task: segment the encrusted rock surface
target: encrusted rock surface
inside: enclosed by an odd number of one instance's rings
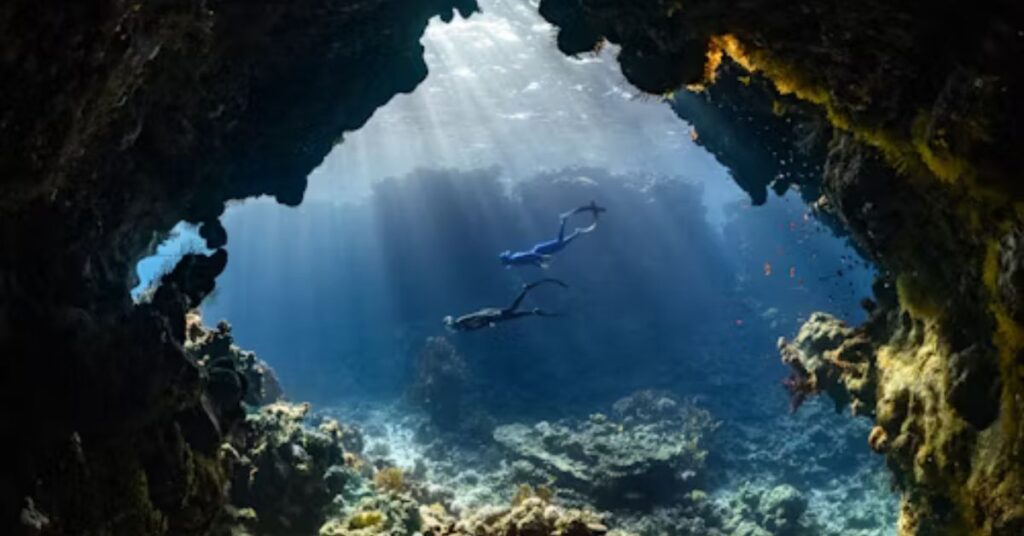
[[[520,461],[514,466],[524,481],[535,484],[554,485],[562,489],[573,490],[601,508],[627,508],[673,500],[692,489],[701,479],[706,455],[705,444],[715,425],[708,413],[694,406],[680,403],[670,397],[646,392],[616,404],[621,420],[613,420],[602,414],[595,414],[583,423],[556,423],[540,422],[535,425],[513,424],[501,426],[494,430],[494,439]]]
[[[849,404],[854,414],[871,413],[874,407],[874,394],[877,384],[873,355],[875,348],[865,333],[846,326],[842,321],[826,313],[816,312],[802,325],[794,341],[779,340],[779,348],[783,362],[792,368],[791,376],[784,382],[791,395],[791,408],[794,412],[807,395],[825,392],[834,400],[838,410]]]
[[[415,378],[407,393],[410,402],[422,408],[429,415],[436,426],[446,429],[457,427],[463,420],[463,414],[466,410],[464,396],[469,378],[469,372],[465,359],[445,337],[429,337],[416,356],[415,371]]]
[[[215,329],[208,329],[203,326],[201,317],[198,311],[188,313],[186,320],[186,337],[184,348],[189,357],[209,371],[211,385],[226,384],[230,391],[238,391],[242,396],[241,401],[250,406],[257,407],[279,401],[284,395],[281,385],[270,365],[250,351],[243,350],[234,343],[230,324],[223,320],[217,323]]]
[[[327,517],[334,497],[342,492],[348,480],[356,478],[356,469],[351,467],[353,456],[360,453],[345,450],[345,445],[358,445],[362,443],[357,432],[331,419],[323,420],[316,428],[306,423],[309,405],[278,402],[263,407],[247,417],[243,429],[226,449],[225,457],[231,476],[229,499],[232,508],[252,511],[252,518],[245,523],[257,534],[274,534],[279,533],[314,534]]]
[[[189,534],[202,532],[219,508],[225,477],[215,469],[215,409],[202,397],[208,380],[185,353],[185,314],[207,295],[227,260],[224,229],[217,220],[226,201],[265,193],[293,206],[302,199],[307,175],[346,131],[355,130],[395,94],[410,91],[427,75],[419,40],[430,16],[473,12],[475,3],[467,0],[372,1],[360,3],[307,0],[284,3],[240,4],[221,1],[46,3],[17,0],[0,7],[0,29],[6,35],[0,56],[0,238],[0,353],[5,355],[0,390],[23,409],[4,422],[8,437],[20,437],[8,461],[12,471],[0,483],[0,529],[16,526],[27,496],[47,522],[45,533]],[[145,305],[132,305],[135,262],[181,219],[199,224],[213,255],[186,255]],[[84,462],[67,463],[69,444],[79,445]],[[233,380],[219,371],[218,385],[225,388]]]

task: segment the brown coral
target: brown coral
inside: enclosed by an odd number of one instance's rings
[[[883,428],[879,426],[874,426],[871,431],[868,438],[868,443],[870,448],[877,453],[884,453],[888,447],[888,438],[887,434]]]

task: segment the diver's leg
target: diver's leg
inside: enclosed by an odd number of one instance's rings
[[[516,313],[523,300],[532,289],[540,285],[547,283],[554,284],[564,288],[568,288],[568,285],[564,282],[555,278],[544,278],[539,280],[523,285],[522,289],[519,294],[510,306],[502,311],[505,314],[509,314]],[[536,314],[531,312],[530,314]],[[537,311],[538,309],[533,310]]]
[[[510,315],[517,311],[517,310],[528,293],[533,287],[531,284],[524,284],[520,292],[514,300],[510,306],[503,310],[503,314]]]
[[[539,308],[535,308],[527,311],[516,311],[510,312],[503,316],[503,320],[512,320],[532,316],[548,318],[558,317],[559,315],[555,313],[551,313]]]
[[[546,318],[552,318],[562,316],[557,313],[549,312],[539,308],[536,308],[529,312],[533,315]]]
[[[563,247],[570,243],[579,236],[580,232],[580,228],[576,228],[571,234],[566,237],[561,238],[560,242]]]

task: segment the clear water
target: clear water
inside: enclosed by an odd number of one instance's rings
[[[565,59],[553,45],[554,33],[527,3],[495,0],[483,3],[484,14],[449,24],[433,23],[424,39],[431,75],[413,94],[396,97],[357,132],[350,134],[311,175],[306,200],[296,209],[262,199],[230,206],[222,220],[228,232],[230,263],[202,312],[208,323],[228,318],[238,342],[274,366],[291,400],[304,400],[363,425],[372,441],[386,444],[396,462],[411,464],[423,448],[412,433],[418,417],[396,405],[415,378],[414,357],[429,336],[445,336],[468,360],[478,406],[499,423],[551,420],[605,411],[615,400],[639,389],[658,388],[696,400],[722,422],[709,470],[719,472],[712,491],[724,497],[747,482],[791,483],[809,498],[813,514],[833,522],[837,534],[890,534],[895,498],[887,492],[881,459],[868,452],[865,426],[817,401],[790,417],[775,345],[779,336],[792,336],[811,311],[826,310],[854,324],[864,317],[857,303],[869,294],[873,272],[846,243],[816,222],[795,191],[753,208],[722,165],[693,141],[689,129],[664,102],[639,98],[618,73],[613,50],[581,59]],[[596,231],[571,244],[548,268],[503,269],[496,256],[505,249],[523,249],[557,234],[558,214],[593,199],[609,208]],[[531,305],[560,313],[558,318],[530,318],[473,333],[447,334],[440,319],[485,307],[508,305],[522,284],[540,277],[560,277],[570,288],[545,287],[527,297]],[[139,268],[143,287],[195,236],[186,229]],[[478,480],[463,492],[486,498]],[[446,483],[458,487],[459,477],[448,473]],[[477,459],[452,447],[449,455]],[[855,513],[841,503],[859,503]]]

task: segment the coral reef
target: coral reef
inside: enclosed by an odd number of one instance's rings
[[[630,509],[676,499],[691,490],[701,481],[706,455],[705,444],[715,425],[707,412],[689,404],[681,404],[668,396],[646,392],[616,403],[617,421],[599,413],[580,423],[549,423],[545,421],[532,426],[513,424],[501,426],[494,430],[494,439],[510,452],[515,462],[512,467],[526,483],[551,485],[559,490],[571,491],[601,508]]]
[[[872,413],[874,406],[874,397],[877,381],[873,357],[875,348],[863,329],[857,330],[846,326],[842,321],[826,313],[816,312],[802,325],[798,334],[792,342],[780,337],[778,345],[783,362],[793,369],[791,376],[784,383],[791,394],[791,407],[795,411],[806,396],[825,392],[835,401],[837,410],[848,404],[854,414]]]
[[[460,425],[465,409],[464,394],[469,377],[468,369],[464,358],[452,344],[444,337],[430,337],[425,342],[416,357],[414,383],[409,387],[407,396],[411,403],[420,407],[429,415],[435,425],[443,429],[451,429]]]
[[[643,536],[669,533],[688,536],[817,536],[827,533],[806,514],[807,498],[790,485],[767,486],[745,485],[738,490],[714,499],[704,496],[697,497],[694,502],[696,506],[660,508],[646,516],[629,519],[624,524],[627,530]]]
[[[203,327],[201,316],[198,311],[190,311],[186,318],[186,337],[184,347],[188,357],[209,371],[212,385],[218,385],[218,379],[227,375],[223,371],[232,372],[240,381],[235,388],[243,394],[242,401],[249,406],[258,407],[277,402],[283,398],[283,391],[279,381],[270,365],[256,356],[254,352],[244,350],[234,344],[230,324],[224,320],[219,321],[214,330]],[[231,379],[220,379],[219,383],[232,383]]]
[[[263,407],[246,418],[244,429],[226,449],[226,460],[231,476],[229,500],[232,509],[252,511],[254,519],[246,519],[244,525],[257,534],[274,534],[279,533],[314,534],[328,517],[335,497],[343,492],[349,481],[360,478],[354,457],[360,453],[346,450],[346,445],[362,445],[358,432],[331,419],[323,419],[315,428],[306,423],[309,405],[278,402]]]
[[[420,533],[429,536],[600,536],[611,533],[600,515],[590,510],[565,509],[538,497],[530,497],[510,507],[494,506],[469,513],[460,517],[452,516],[441,504],[419,505],[408,497],[392,495],[367,498],[358,505],[355,511],[345,517],[331,519],[320,529],[319,536],[361,536],[384,535],[396,536]]]
[[[733,536],[737,534],[773,534],[785,526],[802,536],[881,536],[890,534],[896,515],[896,501],[881,463],[846,426],[866,435],[866,424],[834,415],[826,405],[811,400],[797,418],[781,414],[767,426],[761,423],[738,430],[735,423],[723,423],[711,439],[701,478],[693,478],[680,485],[684,492],[668,493],[654,504],[625,501],[605,517],[602,525],[642,536],[673,534],[683,536]],[[368,445],[389,444],[389,450],[368,448],[367,458],[376,466],[391,467],[394,463],[406,470],[408,487],[406,494],[431,507],[420,510],[426,521],[449,511],[453,518],[469,519],[491,511],[508,512],[494,505],[519,505],[532,498],[585,510],[594,507],[594,497],[581,493],[571,480],[555,479],[539,465],[519,458],[503,447],[468,443],[456,435],[428,435],[414,433],[426,417],[399,403],[367,411],[339,410],[345,421],[365,426]],[[684,404],[660,391],[646,390],[620,400],[610,413],[617,422],[640,423],[663,419],[677,422]],[[807,511],[796,515],[802,504]],[[429,520],[421,530],[428,532]]]

